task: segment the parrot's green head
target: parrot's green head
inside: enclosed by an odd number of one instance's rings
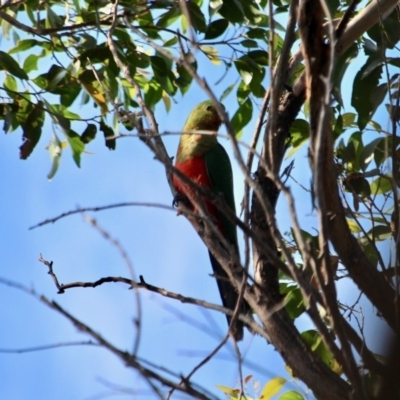
[[[208,100],[199,104],[193,109],[188,118],[183,129],[183,132],[197,131],[207,131],[217,133],[222,121],[212,101]],[[217,144],[217,138],[216,134],[205,134],[183,133],[181,136],[178,152],[178,159],[184,160],[191,157],[201,155]]]
[[[220,117],[212,101],[208,100],[199,104],[193,109],[188,118],[185,124],[184,129],[185,131],[194,130],[199,130],[212,131],[217,132],[222,122]]]

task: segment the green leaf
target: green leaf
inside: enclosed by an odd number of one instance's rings
[[[290,149],[287,153],[286,158],[290,157],[295,153],[308,141],[310,136],[309,133],[309,124],[306,120],[302,119],[296,119],[292,124],[290,128]]]
[[[388,239],[392,237],[392,232],[390,226],[386,225],[376,225],[368,232],[368,236],[373,240],[378,241],[383,241]]]
[[[332,355],[329,350],[325,346],[319,333],[315,330],[311,329],[312,330],[305,331],[301,333],[301,336],[308,345],[312,351],[316,353],[322,360],[326,364],[331,367],[334,360]]]
[[[234,62],[235,66],[241,77],[243,81],[246,85],[250,84],[253,78],[253,75],[259,73],[259,70],[257,65],[251,60],[249,61],[245,56],[235,61]]]
[[[367,77],[363,75],[369,66],[376,59],[373,57],[369,57],[364,65],[356,75],[353,84],[353,89],[352,93],[351,104],[356,110],[358,114],[358,118],[357,123],[361,131],[363,130],[372,117],[377,107],[376,101],[374,101],[373,96],[381,77],[382,69],[382,64],[369,73]]]
[[[152,108],[153,109],[154,107],[162,98],[163,91],[161,87],[158,82],[154,79],[152,79],[149,83],[145,85],[144,91],[145,95],[145,101],[148,107]]]
[[[355,121],[356,117],[356,115],[357,114],[348,112],[343,114],[342,115],[343,127],[355,127],[356,125]]]
[[[87,126],[83,133],[82,132],[81,139],[82,143],[86,144],[93,140],[95,137],[97,132],[97,128],[95,124],[91,124],[91,123],[87,125]]]
[[[246,85],[249,85],[253,77],[253,70],[251,70],[245,62],[241,60],[238,60],[234,62],[234,63],[243,81]]]
[[[17,42],[17,46],[8,51],[8,54],[12,54],[25,51],[27,50],[31,50],[33,46],[40,45],[40,44],[41,43],[34,39],[26,39],[24,40],[20,40]]]
[[[73,155],[73,158],[77,166],[80,168],[80,157],[82,152],[84,151],[85,145],[81,140],[81,138],[76,132],[71,129],[71,130],[65,132],[67,139],[67,140],[71,147]]]
[[[243,47],[250,48],[254,48],[258,47],[258,45],[257,41],[250,39],[246,39],[240,42],[240,43]]]
[[[200,46],[200,48],[210,60],[210,61],[216,65],[220,65],[220,61],[218,49],[212,46]]]
[[[348,219],[347,220],[347,221],[349,228],[352,233],[359,233],[361,232],[361,228],[360,227],[355,221]]]
[[[264,400],[268,400],[270,399],[281,390],[283,386],[287,381],[285,378],[281,377],[276,377],[267,382],[262,391],[260,397],[260,399]]]
[[[389,175],[385,175],[380,177],[371,182],[370,186],[372,195],[376,195],[386,193],[392,191],[392,183],[393,177]]]
[[[356,43],[354,43],[340,56],[334,69],[333,74],[333,94],[337,102],[343,107],[344,107],[342,99],[341,88],[344,75],[348,67],[358,54],[358,47]]]
[[[222,102],[227,98],[234,88],[235,88],[236,84],[235,83],[230,85],[224,90],[224,91],[221,96],[219,100],[221,102]]]
[[[225,19],[219,19],[210,23],[207,27],[205,33],[204,39],[211,40],[209,39],[214,39],[222,35],[228,27],[229,26],[229,22]]]
[[[190,18],[192,26],[197,32],[205,32],[206,30],[206,23],[205,18],[199,6],[193,2],[186,2],[186,6],[189,13]]]
[[[253,39],[260,39],[268,41],[268,31],[264,29],[260,28],[252,28],[254,29],[249,29],[246,34],[247,37]]]
[[[159,82],[162,88],[170,95],[174,95],[176,91],[176,87],[174,84],[175,78],[164,59],[159,56],[151,56],[150,59],[151,67],[152,67],[155,79]]]
[[[284,300],[285,304],[285,308],[290,318],[294,320],[298,317],[305,311],[304,300],[300,290],[298,287],[289,287],[281,293],[286,295],[285,296]]]
[[[0,69],[5,70],[16,77],[22,79],[28,80],[29,78],[25,71],[21,68],[17,62],[8,54],[2,51],[0,51]]]
[[[328,0],[327,3],[329,8],[330,14],[331,12],[332,17],[334,17],[338,11],[340,5],[340,1],[338,0]]]
[[[111,150],[115,150],[116,146],[116,139],[107,139],[114,136],[114,132],[110,126],[106,124],[103,120],[101,120],[100,125],[100,129],[103,133],[104,134],[105,142],[106,147],[110,149]]]
[[[378,257],[376,248],[366,239],[368,238],[363,238],[359,241],[362,247],[364,253],[372,264],[376,267],[378,263]]]
[[[180,64],[177,64],[177,72],[179,76],[177,77],[175,82],[176,84],[180,89],[182,94],[186,93],[187,91],[190,87],[192,80],[193,79],[191,74],[187,71],[185,67]],[[197,69],[197,62],[195,58],[191,52],[189,52],[185,54],[185,58],[186,60],[190,65],[193,69],[195,72]]]
[[[41,136],[43,126],[45,118],[45,113],[43,109],[43,102],[38,102],[33,108],[27,117],[25,121],[21,125],[23,132],[23,137],[24,143],[20,147],[20,158],[24,160],[28,158],[37,144]]]
[[[244,18],[245,16],[243,7],[240,1],[238,0],[223,0],[222,3],[223,3],[218,12],[223,17],[228,21],[232,23],[240,23],[244,22]]]
[[[25,60],[23,66],[23,70],[28,73],[29,72],[34,70],[38,70],[38,62],[39,56],[32,54],[30,54]]]
[[[382,138],[378,138],[365,145],[361,152],[360,157],[360,165],[363,171],[365,171],[370,163],[374,158],[376,146],[384,139]]]
[[[179,7],[175,7],[163,14],[159,19],[157,23],[157,26],[165,28],[173,24],[181,15],[181,13]]]
[[[278,400],[304,400],[304,398],[299,392],[295,391],[290,391],[286,392],[279,397]]]
[[[210,18],[220,10],[220,9],[223,5],[223,0],[210,0],[209,5],[209,10]]]
[[[165,47],[169,47],[174,46],[177,42],[178,44],[178,37],[176,36],[174,36],[168,40],[164,41],[163,46]]]
[[[400,119],[400,107],[394,104],[385,104],[385,106],[390,117],[392,121],[398,122]]]
[[[368,31],[368,35],[377,43],[379,49],[386,48],[393,49],[400,40],[400,22],[398,16],[398,12],[396,7],[391,14],[386,18],[378,24],[376,24]]]
[[[46,28],[54,28],[59,27],[63,25],[63,22],[61,18],[53,11],[51,7],[47,6],[46,7],[47,14],[46,23]]]
[[[241,104],[231,120],[231,123],[234,129],[236,137],[240,137],[242,133],[243,128],[250,122],[252,116],[253,108],[252,103],[250,98],[247,98],[247,100]]]
[[[18,86],[17,82],[13,76],[7,74],[5,80],[4,79],[4,84],[5,88],[9,91],[13,92],[17,92],[18,90]],[[14,98],[17,93],[9,93],[10,97]]]
[[[251,51],[246,55],[251,59],[258,65],[262,65],[266,66],[270,63],[269,62],[268,56],[269,58],[268,52],[267,52],[263,50],[253,50],[255,51]]]
[[[346,176],[343,182],[345,189],[351,193],[354,193],[362,197],[369,197],[371,194],[371,189],[369,183],[365,178],[363,174],[355,172],[353,172]]]

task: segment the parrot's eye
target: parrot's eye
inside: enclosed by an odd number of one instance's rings
[[[211,111],[212,110],[212,106],[211,105],[207,105],[209,106],[206,106],[206,111]]]

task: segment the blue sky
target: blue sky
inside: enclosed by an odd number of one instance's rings
[[[123,350],[132,348],[135,335],[133,320],[136,314],[135,295],[121,284],[106,284],[94,289],[72,289],[59,296],[45,266],[38,261],[39,255],[54,262],[54,268],[60,282],[92,281],[104,276],[129,276],[129,272],[119,253],[77,214],[34,230],[27,229],[34,224],[79,206],[97,206],[126,201],[155,202],[171,206],[172,198],[162,166],[136,137],[118,140],[116,151],[108,151],[100,137],[86,148],[91,154],[82,155],[82,169],[76,168],[68,148],[64,152],[59,171],[51,183],[45,178],[51,167],[46,148],[54,128],[48,123],[39,145],[27,161],[18,160],[18,151],[21,141],[21,131],[1,136],[0,157],[1,161],[3,194],[0,198],[2,237],[0,246],[3,262],[1,276],[21,283],[58,302],[66,309]],[[220,304],[219,294],[211,273],[207,251],[186,220],[176,216],[176,211],[144,207],[133,207],[88,214],[124,246],[132,261],[135,275],[143,275],[147,282],[166,289]],[[66,400],[96,399],[111,392],[103,380],[131,389],[134,394],[123,398],[152,398],[151,391],[139,376],[106,351],[94,347],[76,346],[19,354],[0,353],[1,397],[22,400],[34,398]],[[226,330],[225,316],[166,299],[156,294],[140,291],[143,319],[139,355],[159,365],[183,374],[189,373],[219,342]],[[18,349],[88,339],[61,316],[20,291],[1,285],[0,290],[0,349]],[[289,379],[281,359],[273,347],[259,338],[247,334],[240,347],[244,356],[244,376],[250,374],[263,385],[274,376],[282,375]],[[238,374],[232,346],[229,342],[214,359],[196,373],[193,380],[224,399],[214,385],[238,386]],[[155,109],[160,131],[180,131],[191,108],[207,96],[194,86],[167,114],[162,105]],[[315,222],[315,214],[311,211],[310,195],[292,183],[297,199],[296,204],[302,225],[308,230]],[[311,184],[305,147],[299,154],[292,176],[307,188]],[[276,213],[283,232],[289,230],[291,225],[285,204],[281,199]],[[223,70],[203,64],[199,75],[212,76],[209,84],[214,85]],[[242,196],[242,179],[239,169],[234,162],[236,199],[238,206]],[[170,156],[175,155],[178,136],[164,138]],[[343,283],[338,291],[349,299],[356,294],[353,286]],[[372,338],[380,324],[374,319],[365,329]],[[232,115],[238,106],[232,97],[224,104]],[[246,130],[242,139],[249,142],[253,127],[252,123]],[[305,316],[299,323],[301,330],[311,327]],[[202,327],[191,325],[187,320],[196,320]],[[229,151],[229,142],[221,141]],[[217,95],[224,89],[216,86]],[[364,302],[368,314],[372,309]],[[215,76],[209,71],[218,71]]]

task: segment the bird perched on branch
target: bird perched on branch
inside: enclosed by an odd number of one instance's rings
[[[227,206],[235,213],[235,207],[233,189],[233,181],[231,163],[225,150],[217,141],[217,133],[222,121],[216,109],[211,101],[204,101],[195,107],[190,114],[184,126],[176,156],[175,167],[194,183],[210,190],[215,196],[222,196]],[[204,204],[207,213],[223,236],[238,254],[238,247],[236,225],[208,199],[203,198]],[[234,310],[238,300],[238,292],[231,283],[227,274],[213,254],[209,251],[210,258],[215,278],[216,278],[220,294],[224,307]],[[191,209],[196,210],[193,200],[197,197],[193,187],[173,175],[173,183],[178,193],[175,198],[174,204],[186,198]],[[230,329],[236,341],[241,340],[243,336],[243,323],[237,320]],[[248,313],[249,307],[243,298],[240,305],[240,313]],[[228,324],[231,325],[231,318],[227,316]],[[195,131],[204,131],[198,133]]]

